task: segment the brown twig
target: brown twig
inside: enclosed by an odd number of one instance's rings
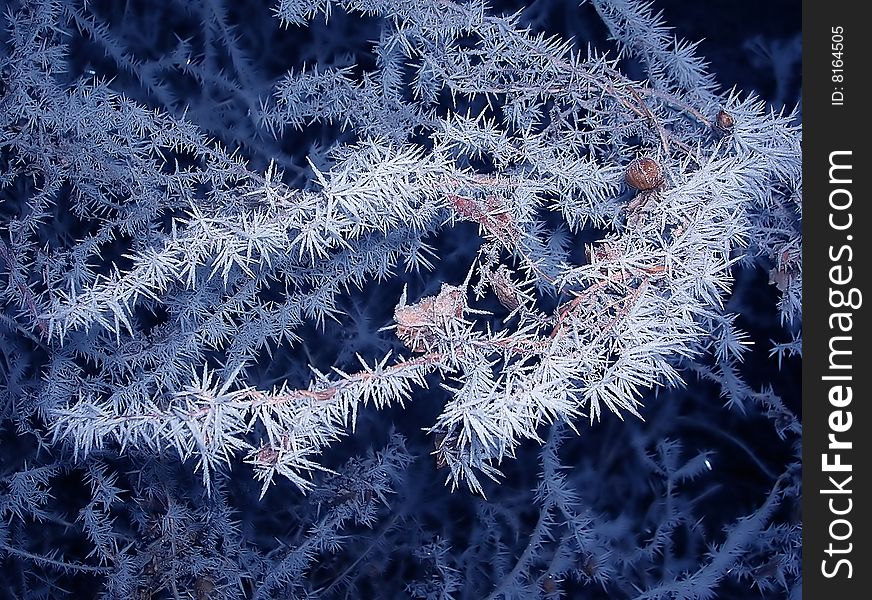
[[[25,282],[20,281],[16,274],[17,262],[4,241],[0,238],[0,257],[5,261],[9,268],[9,273],[10,281],[18,291],[25,305],[26,305],[43,337],[47,337],[48,333],[47,324],[41,319],[37,304],[32,292]]]

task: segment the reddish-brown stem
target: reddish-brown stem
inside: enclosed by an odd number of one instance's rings
[[[33,294],[25,282],[20,281],[16,274],[17,262],[4,241],[0,238],[0,257],[5,261],[9,268],[10,278],[11,282],[18,291],[24,303],[30,312],[42,336],[47,338],[47,326],[43,319],[39,317],[39,311]]]

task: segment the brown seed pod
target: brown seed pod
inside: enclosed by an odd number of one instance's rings
[[[503,306],[512,311],[518,308],[520,304],[518,291],[515,283],[511,278],[508,270],[503,264],[496,270],[489,273],[490,284],[498,300]]]
[[[658,162],[651,158],[645,157],[635,159],[628,165],[625,175],[626,182],[631,186],[639,190],[646,191],[652,190],[660,186],[664,180],[663,172],[661,167]]]
[[[405,291],[399,305],[395,308],[394,317],[397,324],[396,334],[401,341],[414,352],[423,352],[431,349],[436,342],[438,332],[444,330],[451,321],[462,318],[467,308],[464,288],[443,284],[439,295],[422,298],[418,303],[410,305],[405,304]]]
[[[721,109],[717,114],[716,119],[717,125],[720,129],[724,131],[728,131],[732,129],[735,124],[735,120],[733,116],[729,113]]]

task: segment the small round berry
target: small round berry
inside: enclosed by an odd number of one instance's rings
[[[735,124],[735,120],[733,116],[729,113],[721,109],[717,114],[716,119],[717,124],[719,128],[725,131],[729,131],[733,128]]]
[[[658,162],[651,158],[645,157],[635,159],[628,165],[625,175],[626,182],[631,186],[639,190],[645,191],[652,190],[660,186],[664,180],[663,172],[661,167]]]

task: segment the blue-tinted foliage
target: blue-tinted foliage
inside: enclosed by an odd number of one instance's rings
[[[0,595],[18,598],[182,599],[353,598],[497,599],[534,598],[798,598],[801,579],[800,465],[797,372],[801,346],[801,116],[796,101],[797,37],[761,32],[734,41],[767,89],[741,92],[701,55],[707,47],[682,38],[653,4],[638,0],[536,1],[527,6],[444,0],[244,0],[12,0],[3,14],[0,64]]]

